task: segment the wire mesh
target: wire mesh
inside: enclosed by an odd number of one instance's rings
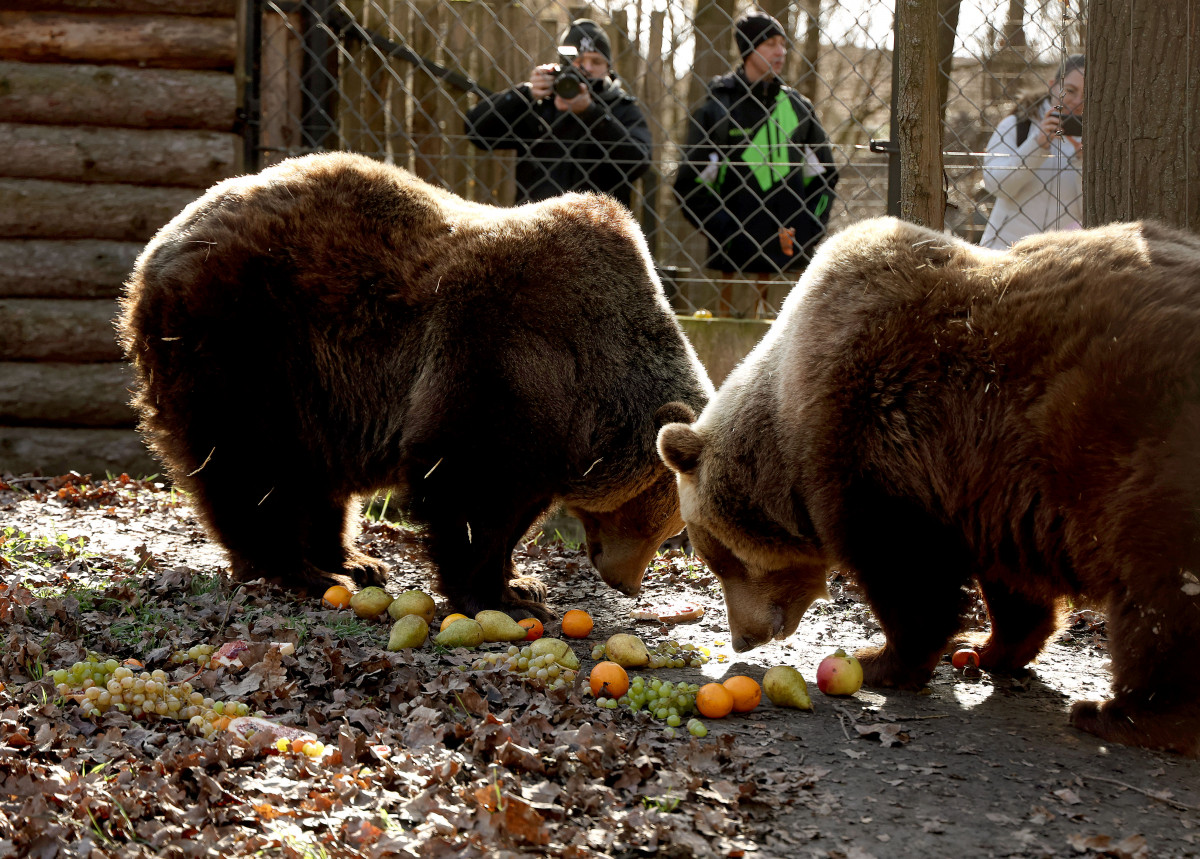
[[[634,176],[627,200],[644,231],[672,303],[681,314],[704,310],[719,316],[773,316],[798,275],[798,268],[760,272],[714,270],[704,235],[684,217],[674,188],[692,115],[705,101],[709,79],[740,67],[733,22],[749,8],[740,0],[698,0],[685,4],[646,0],[604,6],[498,0],[259,0],[251,5],[258,40],[256,114],[249,117],[260,167],[292,155],[331,149],[352,150],[399,165],[470,200],[507,207],[528,195],[530,150],[475,145],[468,133],[467,116],[489,97],[528,84],[538,66],[558,62],[557,46],[571,21],[585,16],[600,23],[611,41],[612,69],[645,120],[645,151],[630,157],[603,152],[578,157],[584,177],[609,171]],[[1085,42],[1085,22],[1074,0],[941,0],[941,92],[927,95],[943,101],[947,229],[978,242],[996,201],[984,182],[989,143],[1014,110],[1053,107],[1050,84],[1063,60]],[[764,4],[784,28],[788,50],[780,78],[810,101],[831,145],[831,163],[839,178],[829,215],[829,229],[887,212],[900,190],[889,186],[889,147],[871,144],[891,137],[893,9],[869,0],[803,0]],[[1028,169],[1025,157],[1012,155],[992,173]],[[1056,200],[1062,190],[1044,181],[1043,195],[1067,207],[1078,200]]]

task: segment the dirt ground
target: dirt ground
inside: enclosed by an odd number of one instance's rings
[[[340,835],[323,838],[324,855],[668,855],[864,857],[1067,856],[1166,857],[1200,856],[1200,761],[1104,744],[1067,726],[1067,711],[1073,701],[1106,696],[1108,685],[1103,617],[1082,610],[1024,678],[1000,678],[940,665],[929,688],[918,694],[864,689],[851,698],[829,698],[816,691],[815,672],[819,660],[839,646],[848,650],[882,640],[872,616],[840,575],[831,579],[832,602],[816,604],[792,639],[744,654],[732,653],[718,584],[700,562],[678,550],[665,553],[653,564],[638,601],[608,589],[576,548],[544,538],[517,553],[521,567],[547,581],[552,609],[584,608],[597,622],[590,639],[575,646],[587,670],[590,645],[616,632],[636,631],[649,644],[664,636],[709,647],[714,658],[702,668],[655,672],[665,679],[701,682],[741,673],[759,679],[772,665],[795,665],[809,682],[816,710],[802,713],[764,703],[750,714],[708,721],[709,736],[653,747],[664,761],[699,761],[705,753],[720,757],[720,770],[678,787],[679,807],[650,803],[650,775],[635,789],[622,791],[621,779],[609,779],[608,801],[623,810],[654,805],[647,818],[622,817],[622,826],[657,826],[655,839],[604,832],[605,808],[596,809],[587,837],[485,841],[423,836],[432,817],[404,806],[409,817],[391,842],[396,851],[348,847]],[[201,576],[224,570],[224,553],[204,537],[186,504],[146,489],[131,503],[64,504],[53,484],[10,480],[10,491],[0,491],[0,531],[8,527],[35,537],[86,537],[86,550],[127,574],[138,558],[153,558],[139,573],[149,580],[183,568]],[[643,765],[619,752],[633,753],[662,727],[644,716],[596,710],[586,695],[560,704],[579,709],[572,728],[605,731],[620,739],[606,765],[612,773]],[[432,587],[428,571],[404,529],[378,525],[366,528],[361,544],[393,565],[389,591]],[[631,621],[628,613],[644,599],[682,598],[703,603],[708,613],[698,622],[669,627]],[[53,855],[20,835],[28,809],[0,786],[0,855]],[[21,706],[19,673],[8,660],[0,710],[11,723]],[[100,855],[140,855],[136,844],[93,842]],[[25,574],[17,567],[0,570],[10,588]],[[86,838],[60,855],[85,855]],[[290,842],[258,841],[268,854]],[[534,804],[548,820],[556,819],[544,805]],[[10,743],[0,767],[17,753]],[[582,812],[564,815],[564,827]],[[438,617],[449,610],[439,598]],[[277,590],[267,598],[288,600]]]

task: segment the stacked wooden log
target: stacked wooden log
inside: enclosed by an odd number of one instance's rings
[[[128,405],[131,376],[115,338],[113,323],[121,287],[142,247],[153,233],[214,182],[241,170],[241,138],[236,135],[238,38],[234,0],[6,0],[0,18],[0,473],[126,472],[145,475],[157,469],[133,427],[135,418]]]

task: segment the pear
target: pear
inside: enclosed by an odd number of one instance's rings
[[[472,648],[478,647],[484,640],[484,634],[482,626],[476,620],[465,618],[453,622],[438,634],[434,640],[436,644],[449,648],[455,648],[459,647]]]
[[[579,668],[580,664],[578,658],[567,642],[560,639],[544,637],[534,641],[530,645],[530,649],[533,656],[540,656],[548,653],[554,656],[556,662],[563,667],[575,670]]]
[[[397,651],[422,645],[428,637],[429,628],[424,619],[416,615],[406,615],[395,622],[391,630],[387,647],[388,651]]]
[[[763,678],[762,687],[768,698],[776,705],[811,711],[813,707],[806,682],[799,671],[789,666],[778,666],[768,669]]]
[[[625,668],[638,667],[643,667],[649,664],[649,653],[644,643],[635,635],[623,633],[619,633],[611,636],[605,643],[605,652],[608,659]]]
[[[521,626],[507,614],[501,611],[491,610],[483,610],[476,614],[475,619],[481,626],[483,630],[484,640],[490,642],[504,642],[524,640],[528,634],[528,630]]]
[[[427,624],[432,623],[435,610],[434,600],[427,594],[422,591],[414,589],[401,594],[387,606],[389,616],[394,619],[399,619],[406,615],[413,614],[422,617]]]
[[[374,620],[384,613],[393,601],[393,597],[382,588],[373,586],[364,588],[352,596],[350,602],[350,607],[358,617],[369,620]]]

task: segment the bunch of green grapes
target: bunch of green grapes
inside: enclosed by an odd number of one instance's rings
[[[188,651],[176,651],[171,654],[170,663],[176,665],[194,661],[201,668],[208,667],[212,655],[215,651],[215,647],[211,644],[193,645]]]
[[[697,668],[709,662],[710,650],[688,643],[681,644],[671,639],[666,639],[648,648],[650,658],[648,667],[654,670],[665,668]],[[604,643],[597,643],[592,649],[591,658],[598,661],[606,659],[606,649]]]
[[[653,676],[647,681],[641,674],[631,677],[629,689],[626,694],[617,699],[600,697],[596,701],[597,705],[609,709],[624,707],[635,713],[643,709],[654,718],[667,723],[667,736],[675,736],[675,729],[683,723],[683,718],[695,713],[695,697],[701,686],[685,682],[673,683]],[[707,735],[707,729],[699,719],[692,718],[686,724],[691,735],[702,737]]]
[[[215,701],[194,690],[189,682],[173,683],[162,669],[137,672],[131,666],[121,664],[115,659],[103,659],[95,654],[89,654],[84,661],[75,663],[68,669],[56,669],[51,675],[59,696],[78,700],[81,715],[87,718],[101,715],[111,710],[129,713],[134,718],[156,715],[161,717],[188,721],[189,725],[208,738],[221,726],[222,717],[249,715],[249,707],[243,703]]]
[[[560,665],[552,654],[548,653],[538,656],[534,656],[530,647],[520,648],[511,644],[506,651],[487,653],[476,659],[471,666],[475,670],[499,667],[527,679],[536,681],[551,689],[569,688],[574,682],[578,671]]]

